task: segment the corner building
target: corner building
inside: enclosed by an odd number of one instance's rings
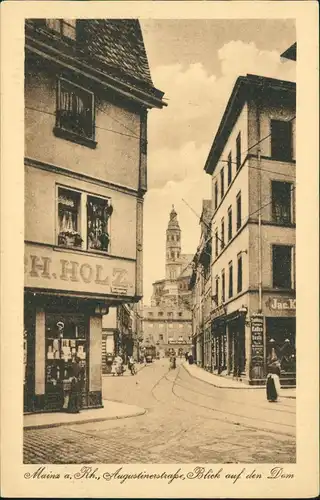
[[[142,294],[142,251],[143,197],[147,189],[146,175],[147,161],[147,114],[149,109],[163,107],[163,93],[153,86],[139,22],[135,20],[104,20],[36,19],[25,22],[25,297],[24,320],[24,409],[29,412],[63,410],[64,385],[72,355],[77,354],[85,373],[82,402],[84,408],[102,407],[101,351],[102,337],[102,316],[108,313],[109,308],[140,301]]]
[[[295,140],[296,84],[291,82],[251,75],[237,78],[206,163],[205,171],[212,176],[212,208],[213,212],[212,235],[212,303],[211,318],[212,340],[212,370],[220,374],[233,377],[251,384],[261,384],[265,382],[267,356],[274,346],[281,362],[281,384],[295,384],[296,375],[295,362],[296,327],[295,274],[295,194],[296,159]]]

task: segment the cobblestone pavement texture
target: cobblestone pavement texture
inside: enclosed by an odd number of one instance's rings
[[[265,391],[248,391],[216,388],[192,377],[181,364],[176,370],[169,370],[169,362],[165,358],[148,365],[134,377],[103,377],[103,395],[105,399],[137,405],[148,409],[145,415],[123,420],[106,421],[43,429],[24,430],[24,463],[88,464],[93,463],[278,463],[294,463],[296,455],[295,436],[295,400],[283,399],[274,404],[266,402]]]

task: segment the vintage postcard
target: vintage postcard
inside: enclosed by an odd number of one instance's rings
[[[313,497],[319,493],[318,446],[318,163],[318,11],[316,2],[9,2],[2,4],[2,153],[1,178],[2,422],[1,463],[3,497],[171,498],[264,498]]]

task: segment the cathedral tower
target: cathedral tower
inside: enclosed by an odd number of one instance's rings
[[[166,231],[166,279],[176,279],[179,275],[181,271],[181,232],[176,212],[173,205],[172,207],[168,227]]]

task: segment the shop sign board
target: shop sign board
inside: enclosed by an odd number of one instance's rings
[[[168,344],[189,344],[191,343],[187,340],[180,339],[178,340],[168,340]]]
[[[86,293],[90,293],[133,296],[135,295],[135,262],[116,258],[85,254],[56,250],[52,248],[27,244],[25,247],[25,287],[42,288],[53,290],[59,290]]]
[[[211,313],[211,320],[212,320],[221,316],[227,315],[226,314],[226,307],[222,304],[214,309]]]
[[[270,298],[266,303],[270,310],[288,310],[295,311],[296,309],[296,299],[292,298]]]
[[[263,315],[251,315],[251,352],[252,362],[256,365],[263,365],[264,359],[264,320]]]

